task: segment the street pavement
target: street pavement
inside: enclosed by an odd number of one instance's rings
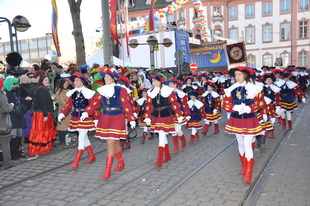
[[[157,157],[157,151],[158,139],[148,140],[142,145],[138,139],[132,143],[131,149],[124,151],[125,169],[118,172],[113,172],[109,180],[101,179],[105,166],[105,151],[106,145],[104,141],[91,137],[93,147],[97,157],[97,161],[89,165],[85,164],[86,159],[82,160],[79,169],[75,171],[71,170],[70,165],[74,159],[76,147],[65,148],[42,156],[35,160],[22,162],[11,168],[0,172],[0,205],[118,205],[151,205],[163,194],[171,189],[180,181],[195,171],[207,160],[211,158],[234,140],[234,136],[226,134],[223,131],[226,121],[225,114],[220,122],[220,134],[213,135],[214,127],[210,128],[208,135],[192,145],[188,143],[187,148],[172,155],[172,160],[164,164],[162,168],[154,167]],[[162,202],[161,205],[239,205],[250,185],[242,183],[242,176],[238,174],[241,167],[236,143],[204,167],[200,171]],[[309,166],[307,162],[309,155],[309,116],[309,102],[297,121],[303,122],[297,124],[291,134],[295,138],[290,138],[282,155],[288,157],[278,159],[274,170],[265,186],[264,190],[257,201],[257,205],[306,205],[310,202],[308,197],[310,179]],[[255,150],[255,161],[253,179],[264,164],[270,154],[285,133],[281,128],[280,124],[276,124],[276,138],[267,140],[265,149]],[[190,131],[184,128],[188,140]],[[23,178],[32,177],[23,182]],[[5,187],[13,183],[17,183],[13,186]],[[115,159],[113,168],[117,165]],[[87,158],[86,151],[83,157]],[[140,136],[143,131],[139,130]],[[169,148],[172,150],[172,143]],[[293,204],[295,200],[297,204]]]

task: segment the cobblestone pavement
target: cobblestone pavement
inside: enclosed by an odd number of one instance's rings
[[[105,165],[105,152],[98,153],[96,163],[88,165],[84,164],[85,159],[81,161],[78,171],[71,171],[70,166],[74,157],[76,148],[67,149],[42,156],[35,160],[22,163],[12,168],[0,172],[0,185],[4,187],[27,177],[47,171],[48,172],[7,188],[0,189],[0,205],[102,205],[147,205],[156,199],[183,178],[194,171],[204,162],[233,141],[234,137],[223,132],[226,119],[222,119],[220,125],[220,134],[214,135],[212,126],[207,137],[201,136],[201,141],[189,144],[185,150],[172,155],[172,160],[164,164],[162,168],[154,167],[157,157],[157,151],[158,139],[147,140],[143,146],[138,140],[133,143],[131,149],[124,152],[125,169],[118,172],[113,172],[109,181],[101,178]],[[237,145],[233,144],[228,150],[201,170],[196,176],[165,200],[161,205],[238,205],[249,185],[242,183],[242,177],[238,173],[240,169],[240,163],[237,150]],[[284,132],[277,123],[276,139],[267,139],[266,149],[255,152],[254,177],[265,160]],[[95,152],[103,151],[106,147],[105,142],[97,139],[93,143]],[[262,194],[260,205],[265,205]],[[189,139],[189,131],[185,129],[187,137]],[[309,183],[309,177],[304,181]],[[263,193],[269,193],[272,188]],[[68,166],[61,167],[64,163]],[[114,160],[114,168],[117,162]],[[60,167],[60,168],[50,171],[49,170]]]

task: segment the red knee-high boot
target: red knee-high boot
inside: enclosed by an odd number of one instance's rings
[[[121,150],[124,151],[125,140],[120,140],[120,142]]]
[[[282,129],[286,129],[286,119],[282,119]]]
[[[203,129],[203,133],[202,133],[205,137],[207,135],[209,127],[209,124],[205,124]]]
[[[277,119],[278,123],[282,123],[283,121],[282,117],[280,115]]]
[[[173,135],[172,137],[172,141],[174,146],[174,150],[173,148],[172,153],[177,153],[179,149],[178,140],[178,136],[177,135]]]
[[[124,150],[130,149],[131,145],[130,140],[128,136],[127,134],[124,148]]]
[[[273,128],[270,132],[269,130],[269,136],[270,138],[274,138],[275,137],[274,134],[274,130]]]
[[[124,165],[125,166],[122,154],[121,150],[119,153],[118,151],[115,155],[118,161],[118,164],[114,170],[114,171],[118,171],[124,169]]]
[[[247,162],[245,157],[245,153],[242,155],[239,154],[240,159],[242,164],[242,169],[240,170],[240,174],[243,175],[247,174],[246,173],[246,164]]]
[[[255,146],[255,142],[252,142],[252,149],[254,152]]]
[[[143,132],[141,140],[141,143],[144,144],[147,134],[147,132]]]
[[[148,139],[150,140],[154,138],[154,133],[152,132],[150,132],[150,137]]]
[[[182,145],[182,149],[185,149],[186,147],[186,139],[184,135],[183,133],[183,135],[179,137],[181,141]]]
[[[252,177],[252,172],[254,163],[254,159],[252,158],[248,161],[246,158],[246,171],[245,176],[243,182],[245,183],[249,183],[247,184],[251,183]]]
[[[219,125],[215,123],[215,125],[214,123],[215,129],[214,134],[218,134],[219,132]]]
[[[164,147],[160,147],[159,145],[158,150],[158,158],[156,163],[155,166],[160,167],[162,167],[163,159]]]
[[[292,121],[290,120],[288,120],[288,130],[292,130]]]
[[[111,175],[111,168],[113,163],[114,157],[115,156],[107,156],[106,159],[106,166],[105,171],[102,177],[103,178],[108,179]]]
[[[194,143],[195,135],[191,134],[190,137],[190,143],[194,144],[192,143]]]
[[[164,147],[165,155],[165,160],[164,158],[163,163],[165,163],[169,161],[170,159],[171,161],[171,155],[169,149],[169,145],[167,144],[165,144],[165,149]]]
[[[77,149],[75,158],[73,164],[70,166],[73,168],[78,168],[80,160],[82,156],[84,150],[78,149]]]
[[[195,137],[196,137],[196,141],[199,141],[200,137],[198,132],[196,132]]]
[[[90,145],[85,148],[87,151],[89,156],[87,161],[84,163],[88,164],[96,161],[96,157],[92,149],[92,146]]]

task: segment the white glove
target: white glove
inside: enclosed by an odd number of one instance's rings
[[[144,121],[147,125],[151,125],[151,119],[149,118],[145,118]]]
[[[243,105],[236,105],[232,108],[235,112],[236,111],[240,113],[242,109]]]
[[[205,124],[209,124],[209,120],[205,119],[204,120]]]
[[[281,107],[277,106],[276,109],[275,114],[276,112],[277,116],[281,116]]]
[[[98,124],[98,120],[93,120],[93,121],[95,125],[96,128]]]
[[[83,120],[89,117],[87,112],[83,112],[80,118],[81,121],[85,121]]]
[[[231,113],[227,112],[227,120],[229,120]]]
[[[48,117],[44,117],[43,120],[45,123],[48,119]]]
[[[191,118],[191,116],[186,116],[187,121],[189,121]]]
[[[213,114],[215,114],[219,111],[216,109],[215,109],[213,110]]]
[[[247,114],[251,113],[251,108],[248,106],[243,106],[242,109],[242,113],[241,111],[242,115],[244,113],[249,113]],[[239,112],[239,114],[240,114],[240,113]]]
[[[181,124],[183,120],[183,116],[178,117],[177,119],[179,123],[180,124]]]
[[[275,118],[271,118],[270,121],[272,124],[273,126],[275,122]]]
[[[14,108],[14,103],[10,103],[10,106],[11,104]]]
[[[132,129],[134,129],[136,126],[136,122],[135,121],[131,121],[129,122]]]
[[[138,116],[138,114],[137,113],[133,113],[133,114],[135,117],[136,119]]]
[[[267,122],[268,121],[268,117],[267,114],[263,114],[263,118],[264,122]]]
[[[306,98],[303,98],[302,101],[304,103],[306,103]]]
[[[62,119],[66,117],[65,116],[63,113],[60,113],[58,116],[58,122],[61,122]]]

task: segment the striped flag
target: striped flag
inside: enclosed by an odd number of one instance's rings
[[[61,56],[59,45],[58,34],[57,30],[58,18],[58,12],[56,2],[56,0],[51,0],[52,4],[52,36],[54,44],[57,54],[58,58],[59,57]]]
[[[149,13],[149,17],[146,27],[146,32],[154,31],[155,29],[154,14],[154,5],[156,2],[156,0],[151,0],[150,8]]]

